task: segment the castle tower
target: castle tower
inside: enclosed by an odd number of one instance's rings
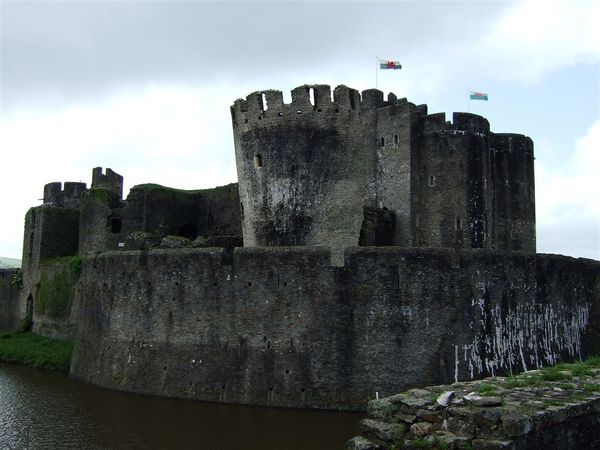
[[[459,248],[494,248],[535,252],[535,217],[533,193],[533,148],[530,138],[518,135],[493,134],[486,118],[471,113],[454,113],[450,123],[444,113],[427,115],[426,105],[417,106],[391,94],[384,101],[382,92],[374,89],[358,92],[343,86],[336,87],[332,102],[328,85],[306,85],[292,90],[292,104],[283,104],[281,91],[254,92],[244,100],[237,100],[231,109],[234,132],[244,242],[246,246],[324,245],[333,247],[382,245]]]
[[[123,177],[109,168],[106,168],[105,174],[102,167],[97,167],[93,169],[92,178],[92,188],[98,187],[102,187],[114,190],[118,195],[121,200],[123,196]]]
[[[87,254],[108,249],[117,249],[119,242],[123,242],[122,229],[122,209],[123,177],[109,168],[105,169],[105,175],[102,167],[95,167],[92,173],[92,185],[90,189],[82,199],[79,230],[79,253]]]
[[[412,175],[418,185],[417,202],[417,245],[427,247],[450,247],[485,248],[490,247],[492,243],[490,231],[493,223],[489,147],[489,123],[485,118],[473,114],[463,113],[454,113],[452,123],[446,122],[445,113],[427,115],[423,119],[419,144],[419,163],[415,165]]]
[[[231,107],[245,246],[326,245],[337,247],[357,245],[363,218],[363,206],[367,201],[374,162],[375,126],[376,109],[383,103],[381,91],[364,91],[362,101],[358,91],[342,86],[336,87],[332,102],[330,87],[326,85],[305,85],[292,90],[292,104],[284,104],[281,91],[252,92],[245,100],[237,100]]]
[[[47,183],[44,187],[43,203],[49,205],[60,207],[73,208],[79,208],[81,196],[87,189],[86,183],[76,182],[65,182],[64,185],[60,182]]]
[[[384,208],[392,212],[395,220],[393,233],[392,244],[399,246],[412,246],[416,244],[415,235],[415,214],[418,196],[418,178],[413,175],[417,170],[419,158],[417,142],[420,118],[427,114],[427,105],[421,105],[417,106],[404,99],[397,100],[393,94],[389,94],[387,105],[378,109],[376,120],[376,147],[372,150],[376,157],[376,167],[373,175],[375,203],[377,208]]]
[[[534,165],[533,142],[529,137],[517,134],[493,134],[491,139],[494,198],[494,208],[496,212],[495,227],[495,239],[497,243],[496,248],[504,250],[518,250],[536,253],[535,212]]]

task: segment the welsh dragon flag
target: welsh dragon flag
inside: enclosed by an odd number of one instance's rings
[[[470,94],[470,100],[481,100],[488,101],[488,94],[486,93],[471,91]]]
[[[402,68],[401,64],[397,61],[389,61],[379,59],[380,69],[384,69],[385,70],[390,69],[397,70]]]

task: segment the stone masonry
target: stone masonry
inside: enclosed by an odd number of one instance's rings
[[[346,447],[350,450],[417,449],[521,450],[530,449],[556,450],[571,449],[594,449],[600,447],[600,370],[597,365],[575,364],[544,370],[529,371],[514,377],[495,377],[473,382],[428,387],[424,389],[413,389],[389,397],[369,401],[368,406],[368,417],[361,422],[362,435],[351,439]]]

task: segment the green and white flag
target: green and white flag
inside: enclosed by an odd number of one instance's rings
[[[479,100],[488,101],[488,95],[489,94],[480,92],[474,91],[470,91],[470,100]]]

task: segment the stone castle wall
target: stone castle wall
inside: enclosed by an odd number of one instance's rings
[[[20,269],[0,269],[0,331],[12,331],[18,329],[20,325],[20,308],[19,301],[21,293],[19,288],[12,283]]]
[[[374,395],[386,396],[410,387],[447,383],[535,368],[600,351],[595,331],[599,324],[599,262],[550,255],[500,254],[484,250],[458,251],[366,247],[346,249],[345,267],[331,267],[329,248],[273,248],[237,248],[231,260],[223,249],[190,249],[112,252],[85,259],[77,291],[81,317],[70,375],[81,380],[116,389],[192,399],[279,406],[361,410]]]

